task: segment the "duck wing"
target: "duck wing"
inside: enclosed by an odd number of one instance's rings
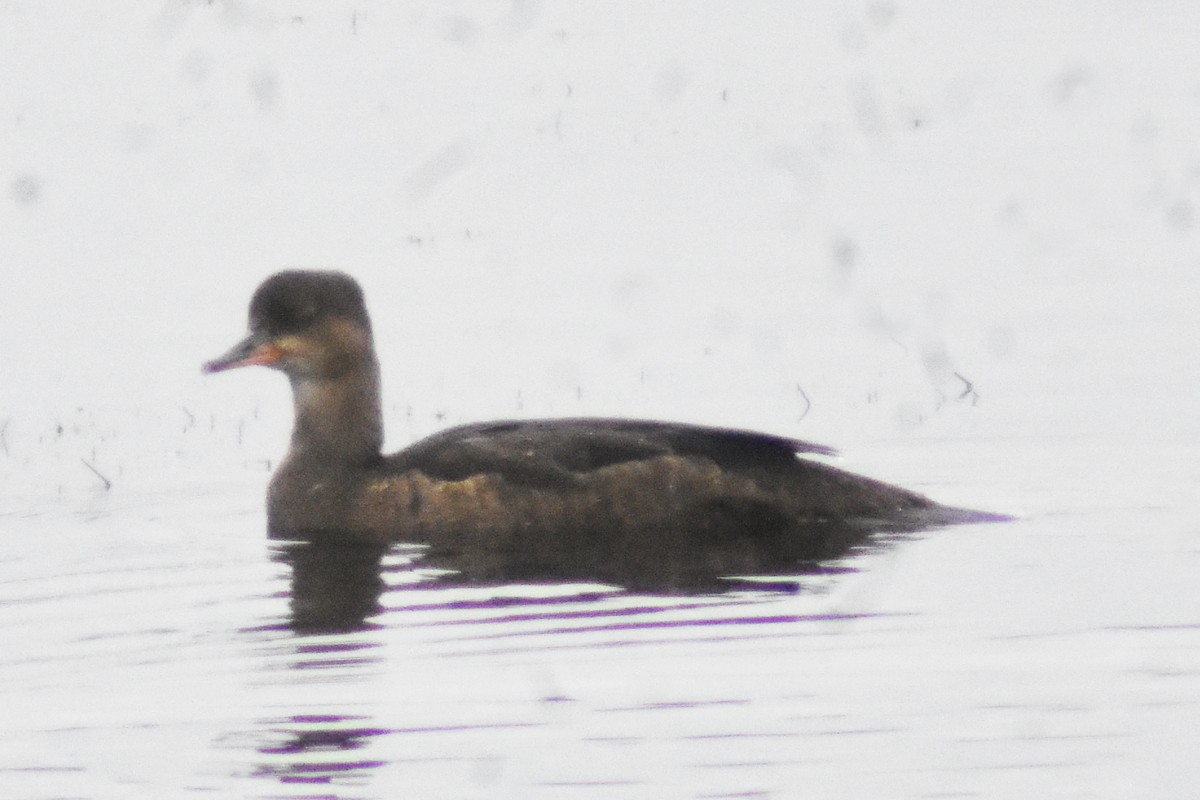
[[[388,459],[391,469],[417,469],[430,476],[446,480],[462,480],[477,474],[495,473],[512,483],[537,486],[567,486],[576,484],[583,475],[608,466],[666,456],[705,459],[726,470],[738,472],[754,469],[785,469],[796,464],[798,454],[834,455],[834,449],[800,440],[741,430],[657,421],[582,418],[491,422],[466,425],[442,431],[419,441]]]

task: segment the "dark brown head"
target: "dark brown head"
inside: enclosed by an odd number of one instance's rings
[[[205,364],[202,370],[212,373],[243,366],[260,365],[276,368],[295,378],[316,380],[335,378],[357,367],[374,365],[370,324],[360,287],[354,279],[342,272],[289,270],[273,274],[258,287],[250,303],[248,336],[223,355]]]

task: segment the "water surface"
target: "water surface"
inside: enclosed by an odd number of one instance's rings
[[[322,577],[296,585],[297,555],[264,537],[264,519],[241,484],[210,493],[204,515],[186,495],[123,497],[115,490],[88,514],[41,513],[3,518],[6,540],[15,544],[0,565],[0,623],[9,644],[0,660],[4,708],[0,777],[11,797],[233,795],[253,797],[526,796],[548,797],[1013,797],[1179,797],[1195,775],[1190,755],[1200,706],[1200,600],[1193,580],[1200,557],[1193,524],[1172,508],[1142,506],[1032,513],[1018,522],[936,530],[844,559],[823,574],[801,577],[794,592],[739,587],[724,593],[637,594],[598,584],[453,585],[420,567],[416,548],[394,547],[376,565],[325,559]],[[908,453],[912,466],[931,454],[924,448]],[[312,607],[325,594],[334,609]],[[365,602],[351,587],[367,585]]]

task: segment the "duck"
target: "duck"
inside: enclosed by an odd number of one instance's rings
[[[916,492],[834,467],[819,458],[835,455],[833,448],[779,435],[677,422],[613,418],[516,419],[463,424],[428,436],[395,453],[384,455],[379,366],[364,294],[356,279],[338,270],[283,270],[263,280],[250,299],[248,334],[224,354],[202,365],[205,374],[258,365],[282,372],[290,382],[295,414],[288,450],[271,477],[267,493],[268,534],[273,538],[330,540],[382,545],[398,542],[421,544],[460,557],[479,578],[547,575],[598,578],[635,571],[644,578],[683,568],[735,573],[815,563],[839,556],[874,533],[912,531],[953,524],[994,521],[1008,517],[942,505]]]

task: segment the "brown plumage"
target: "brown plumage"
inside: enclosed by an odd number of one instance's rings
[[[271,481],[268,500],[270,533],[283,538],[331,537],[357,541],[425,543],[465,575],[475,580],[564,577],[647,585],[689,585],[704,577],[792,570],[840,554],[872,532],[905,530],[1002,517],[941,506],[922,496],[800,456],[834,452],[822,446],[767,434],[673,423],[610,419],[507,421],[461,426],[430,436],[393,455],[383,456],[378,367],[362,292],[353,278],[338,272],[284,271],[265,280],[251,300],[249,337],[204,368],[208,373],[256,363],[282,370],[292,382],[296,416],[288,454]]]

